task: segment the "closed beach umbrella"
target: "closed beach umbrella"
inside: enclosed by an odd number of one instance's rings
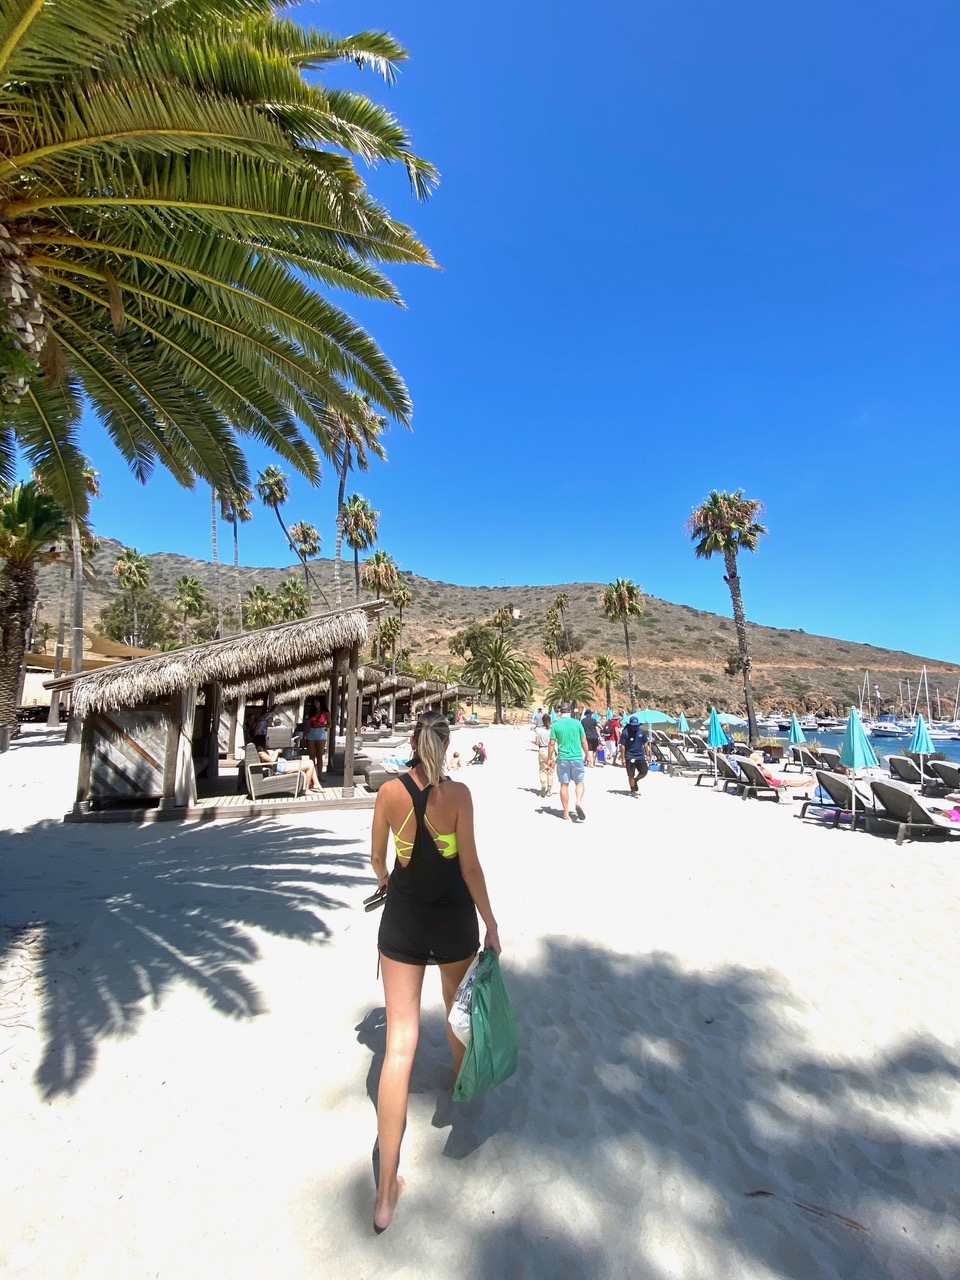
[[[708,746],[715,750],[727,745],[727,735],[722,725],[720,717],[715,708],[711,708],[710,716],[708,722]],[[715,782],[717,777],[716,756],[713,760]]]
[[[854,783],[851,802],[852,810],[851,827],[855,828],[856,791],[855,786],[856,770],[878,766],[879,762],[865,731],[857,711],[851,706],[847,723],[847,727],[841,747],[840,756],[840,763],[853,772]]]
[[[921,788],[923,787],[923,782],[925,758],[933,754],[934,749],[925,720],[922,714],[918,714],[915,728],[908,747],[909,751],[920,757]]]
[[[682,710],[677,720],[677,727],[680,732],[686,734],[691,730],[688,722]]]
[[[792,713],[791,718],[789,734],[789,743],[792,745],[800,745],[806,742],[805,736],[796,713]]]

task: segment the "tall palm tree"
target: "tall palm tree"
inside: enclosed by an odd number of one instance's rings
[[[158,463],[187,485],[198,475],[219,488],[248,479],[239,440],[252,435],[313,481],[320,475],[317,453],[340,456],[322,408],[351,409],[350,386],[401,422],[410,420],[410,399],[397,372],[362,329],[314,288],[343,288],[363,298],[400,302],[380,263],[431,263],[428,251],[368,193],[353,158],[402,164],[420,198],[436,178],[391,114],[360,94],[323,86],[317,74],[344,60],[391,78],[406,52],[389,36],[371,31],[343,39],[304,29],[260,0],[230,0],[211,22],[209,5],[190,0],[164,5],[157,0],[6,0],[0,7],[0,106],[4,137],[0,170],[0,296],[11,300],[0,321],[0,400],[10,405],[0,424],[0,478],[9,477],[17,439],[68,514],[82,491],[76,433],[81,389],[134,473],[143,480]],[[74,412],[50,415],[51,395],[68,386]]]
[[[373,411],[368,397],[353,393],[351,400],[352,414],[334,409],[328,412],[332,436],[338,440],[339,458],[339,477],[334,565],[336,608],[342,607],[341,575],[341,557],[342,541],[347,532],[345,504],[345,491],[347,474],[355,463],[359,470],[366,471],[369,466],[368,451],[383,461],[387,455],[378,439],[388,420]]]
[[[611,693],[612,687],[620,682],[620,673],[613,660],[610,656],[601,654],[596,657],[594,666],[593,679],[596,685],[604,688],[606,697],[606,706],[612,709]]]
[[[569,606],[570,600],[567,592],[561,591],[554,597],[553,607],[556,612],[559,619],[560,627],[560,635],[563,641],[563,645],[569,656],[571,652],[565,616],[565,611]]]
[[[354,493],[347,498],[341,509],[338,531],[338,539],[342,533],[354,555],[355,600],[359,600],[360,592],[360,579],[359,552],[374,547],[378,534],[379,512],[372,508],[369,502],[358,493]],[[342,603],[338,579],[337,588],[338,608]],[[335,559],[335,569],[339,573],[339,567]]]
[[[552,675],[554,671],[554,661],[559,658],[560,652],[555,633],[551,630],[547,630],[544,635],[542,642],[544,655],[547,657]]]
[[[211,484],[211,536],[216,624],[216,630],[214,638],[220,638],[223,631],[223,616],[218,547],[218,492],[215,486]]]
[[[260,584],[255,584],[246,594],[243,604],[246,615],[246,621],[252,628],[257,629],[273,624],[278,618],[278,605],[272,593],[265,587]]]
[[[465,682],[474,685],[484,694],[492,693],[495,701],[494,724],[503,724],[503,701],[505,697],[511,700],[525,700],[532,697],[534,686],[532,667],[528,661],[515,652],[509,640],[502,636],[496,636],[490,643],[479,650],[464,667],[463,676]]]
[[[16,711],[17,691],[25,647],[25,638],[32,619],[37,595],[36,572],[38,565],[51,562],[58,557],[58,548],[69,534],[69,522],[55,500],[32,481],[0,491],[0,558],[3,562],[0,572],[0,725],[10,726],[13,735],[17,732]]]
[[[492,624],[497,627],[501,636],[503,636],[506,628],[512,620],[512,612],[508,607],[502,606],[495,611],[492,620]]]
[[[409,586],[402,577],[398,577],[398,582],[390,597],[392,603],[398,611],[398,620],[399,626],[398,643],[402,649],[403,620],[403,611],[411,605],[413,600],[413,593]],[[396,649],[394,649],[392,664],[392,672],[396,672]]]
[[[321,597],[325,600],[324,594],[309,569],[305,555],[300,550],[291,530],[287,528],[280,513],[280,509],[289,498],[289,487],[285,474],[276,467],[271,464],[258,474],[255,491],[265,505],[273,510],[290,549],[298,558],[303,568],[305,582],[313,581]],[[313,529],[315,535],[319,549],[319,537]]]
[[[547,699],[551,706],[558,706],[567,701],[582,706],[592,701],[595,690],[594,683],[585,667],[580,662],[570,661],[560,668],[549,683],[546,694]]]
[[[284,580],[278,588],[274,597],[280,621],[291,621],[306,617],[310,609],[310,602],[307,588],[293,577]]]
[[[87,573],[95,581],[93,574],[84,564],[85,548],[89,555],[91,534],[86,519],[89,509],[89,499],[100,497],[99,473],[84,459],[84,465],[81,470],[81,479],[86,503],[80,509],[75,503],[69,510],[72,559],[72,615],[71,638],[71,674],[79,673],[83,668],[84,588]]]
[[[737,556],[741,550],[755,552],[760,538],[769,531],[758,521],[764,509],[760,501],[745,498],[741,489],[732,493],[713,490],[699,507],[694,508],[687,522],[687,530],[695,545],[695,556],[708,559],[717,554],[722,555],[726,571],[724,577],[730,591],[742,674],[750,746],[755,745],[758,735],[751,680],[751,659],[749,654],[740,580],[737,570]]]
[[[199,580],[193,576],[183,575],[178,578],[175,586],[174,605],[182,615],[181,642],[184,646],[187,642],[188,617],[200,617],[207,603],[207,594]]]
[[[321,538],[316,528],[306,521],[300,521],[290,527],[290,534],[293,546],[302,563],[304,574],[304,585],[309,603],[309,580],[307,561],[320,556],[321,546]]]
[[[229,489],[222,490],[220,494],[222,518],[233,526],[233,550],[234,582],[237,601],[238,629],[243,632],[243,610],[239,563],[239,544],[238,527],[240,523],[248,522],[253,518],[249,507],[254,494],[247,487],[242,485]]]
[[[137,602],[137,592],[146,589],[149,579],[149,568],[145,557],[134,548],[125,548],[113,567],[113,575],[124,589],[129,591],[133,624],[131,642],[138,647],[140,642]]]
[[[600,597],[601,610],[606,618],[611,621],[622,621],[628,667],[628,685],[631,709],[635,707],[635,690],[632,671],[632,662],[628,622],[631,617],[640,617],[643,611],[643,598],[641,590],[629,579],[618,578],[605,589]]]

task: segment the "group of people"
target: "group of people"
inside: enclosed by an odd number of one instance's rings
[[[552,794],[555,773],[558,780],[564,821],[586,821],[586,815],[582,804],[585,787],[585,769],[596,762],[597,752],[602,749],[598,716],[588,709],[578,719],[570,702],[564,702],[556,719],[539,707],[533,714],[534,733],[533,740],[537,748],[541,799]],[[619,717],[609,717],[606,728],[606,736],[612,750],[626,768],[631,797],[639,796],[639,781],[647,774],[652,755],[648,735],[634,714],[622,728]],[[574,786],[574,805],[571,813],[570,785]]]

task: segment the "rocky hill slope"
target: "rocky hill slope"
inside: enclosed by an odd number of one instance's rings
[[[548,586],[464,587],[407,574],[415,602],[404,614],[404,644],[410,647],[413,665],[428,659],[447,663],[452,660],[448,644],[451,634],[474,620],[487,620],[504,605],[523,614],[509,629],[516,647],[534,663],[540,689],[551,672],[541,644],[547,612],[559,590],[568,593],[567,625],[583,646],[575,656],[589,666],[600,652],[611,656],[627,675],[622,625],[606,622],[596,603],[605,583],[570,583]],[[960,666],[931,658],[791,630],[749,625],[758,707],[818,711],[845,708],[854,701],[866,669],[892,707],[901,682],[905,696],[908,678],[915,692],[921,667],[926,664],[932,697],[939,685],[944,712],[953,707]],[[740,676],[727,672],[737,644],[732,619],[648,596],[642,618],[631,621],[631,648],[639,702],[697,711],[710,705],[739,707],[743,695]],[[217,580],[213,564],[161,552],[148,557],[151,589],[171,601],[177,577],[194,575],[212,596]],[[228,605],[257,583],[273,591],[287,577],[300,574],[299,566],[256,568],[226,564],[219,568],[220,591]],[[102,606],[120,592],[111,571],[122,546],[105,538],[93,562],[98,584],[88,588],[85,606],[87,626],[95,628]],[[41,617],[55,624],[58,605],[59,569],[51,565],[40,573]],[[333,561],[321,559],[311,565],[330,608],[335,598]],[[342,562],[344,603],[354,600],[353,560]],[[322,599],[315,600],[318,612],[326,607]]]

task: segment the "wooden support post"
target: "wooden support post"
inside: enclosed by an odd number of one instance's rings
[[[329,721],[327,771],[332,772],[334,765],[334,760],[336,747],[337,727],[339,720],[339,673],[345,651],[339,649],[334,652],[330,676],[328,718]]]
[[[210,734],[208,742],[208,762],[207,777],[208,781],[215,782],[219,775],[219,736],[222,705],[222,692],[220,684],[215,682],[207,686],[207,700],[209,714]]]
[[[355,644],[350,648],[347,678],[344,775],[342,794],[344,798],[351,797],[354,791],[354,774],[355,740],[357,721],[357,700],[359,653],[359,646]]]
[[[195,805],[197,797],[196,783],[192,751],[192,741],[197,702],[197,686],[190,686],[182,691],[175,700],[167,735],[167,743],[164,762],[163,793],[160,803],[160,810]]]
[[[95,714],[90,712],[84,717],[82,726],[80,757],[76,798],[73,813],[78,814],[87,812],[92,808],[89,795],[95,736]],[[52,697],[58,696],[55,692]]]

